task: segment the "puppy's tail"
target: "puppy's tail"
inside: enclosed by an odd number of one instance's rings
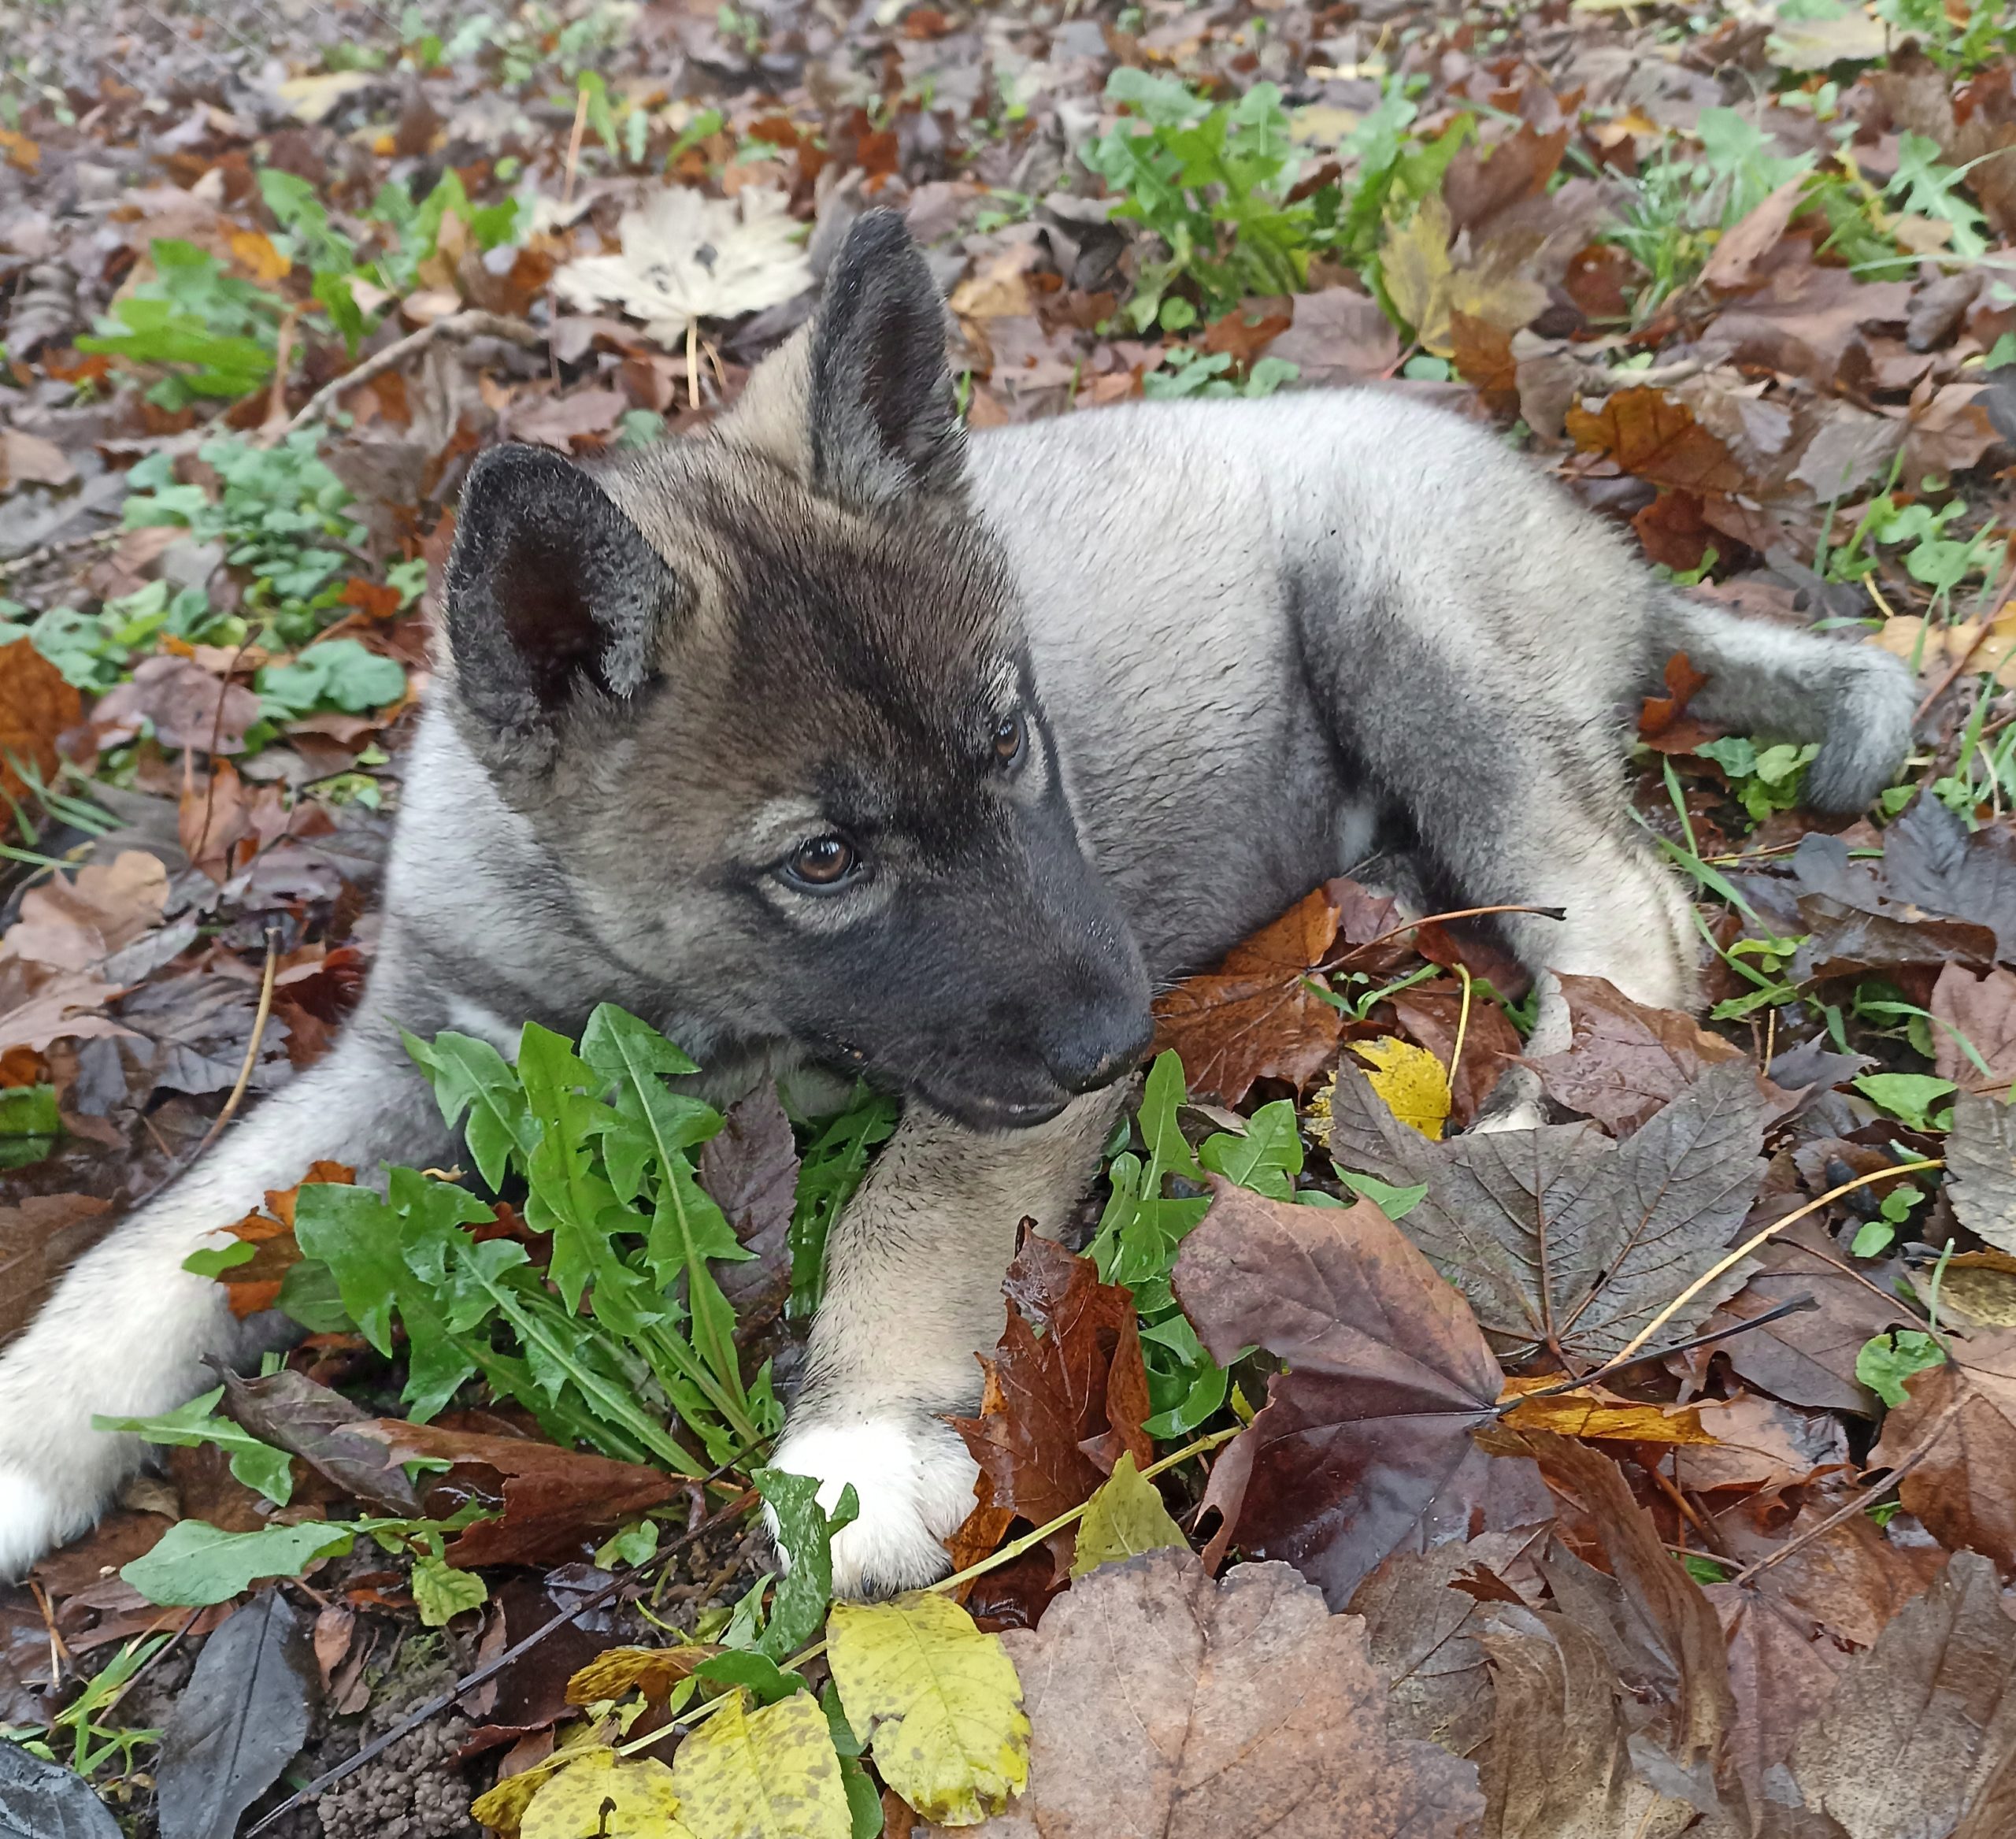
[[[1692,699],[1689,708],[1705,720],[1738,732],[1821,745],[1806,780],[1805,801],[1816,810],[1861,812],[1890,784],[1910,748],[1915,685],[1904,662],[1873,646],[1747,618],[1677,594],[1662,595],[1652,622],[1649,674],[1655,679],[1672,653],[1681,651],[1710,680]]]

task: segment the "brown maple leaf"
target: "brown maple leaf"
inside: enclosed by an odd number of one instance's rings
[[[1006,1285],[1009,1302],[1006,1329],[994,1355],[980,1356],[987,1378],[979,1417],[952,1421],[983,1470],[983,1489],[996,1516],[1008,1511],[1041,1525],[1080,1504],[1099,1486],[1124,1449],[1144,1467],[1153,1459],[1152,1445],[1140,1426],[1150,1407],[1132,1293],[1124,1286],[1099,1283],[1093,1261],[1031,1233],[1010,1266]]]
[[[1613,458],[1625,472],[1655,484],[1702,492],[1729,494],[1744,489],[1744,472],[1720,439],[1698,423],[1687,405],[1655,388],[1641,386],[1616,391],[1606,398],[1598,412],[1572,407],[1565,416],[1565,429],[1579,447]]]

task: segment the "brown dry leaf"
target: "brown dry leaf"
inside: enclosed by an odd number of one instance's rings
[[[1427,1195],[1405,1218],[1405,1233],[1469,1301],[1487,1336],[1501,1351],[1521,1357],[1545,1346],[1596,1360],[1616,1353],[1694,1277],[1718,1260],[1744,1218],[1765,1166],[1756,1153],[1770,1108],[1747,1062],[1714,1065],[1630,1137],[1614,1143],[1587,1123],[1464,1137],[1434,1144],[1399,1125],[1354,1067],[1339,1073],[1326,1147],[1336,1166],[1399,1186],[1425,1185]],[[1706,1287],[1665,1325],[1673,1338],[1688,1333],[1718,1301],[1738,1290],[1747,1266],[1738,1266]]]
[[[160,923],[169,893],[168,872],[158,858],[142,851],[122,851],[110,864],[87,864],[70,879],[59,870],[47,882],[28,889],[20,897],[20,918],[0,940],[0,950],[13,958],[54,969],[76,972],[90,970]]]
[[[57,736],[82,719],[80,693],[24,637],[0,648],[0,790],[9,799],[23,797],[28,788],[6,757],[11,754],[32,766],[46,780],[57,768]]]
[[[1852,1839],[1898,1839],[1907,1833],[1935,1839],[1951,1833],[1995,1783],[1998,1798],[2007,1791],[2010,1756],[2016,1752],[2016,1622],[2004,1611],[1994,1567],[1978,1555],[1959,1552],[1934,1587],[1902,1610],[1870,1650],[1844,1667],[1829,1704],[1797,1737],[1792,1768],[1807,1805],[1832,1815]]]
[[[1184,1241],[1173,1277],[1177,1296],[1207,1350],[1222,1363],[1257,1343],[1291,1369],[1269,1379],[1268,1405],[1219,1457],[1205,1501],[1224,1516],[1209,1555],[1215,1559],[1231,1544],[1252,1555],[1290,1560],[1339,1606],[1390,1552],[1544,1518],[1547,1503],[1528,1467],[1484,1455],[1470,1433],[1494,1417],[1500,1372],[1467,1307],[1395,1225],[1368,1201],[1342,1211],[1276,1202],[1212,1177],[1212,1208]]]
[[[1258,1077],[1276,1077],[1303,1085],[1333,1059],[1342,1033],[1340,1014],[1307,986],[1313,972],[1328,958],[1340,936],[1341,883],[1315,890],[1279,919],[1233,949],[1214,972],[1184,980],[1155,1001],[1156,1052],[1171,1048],[1180,1054],[1191,1095],[1236,1106]]]
[[[2007,1099],[1962,1092],[1956,1096],[1947,1150],[1949,1177],[1947,1193],[1956,1217],[1965,1226],[2003,1252],[2016,1255],[2016,1111]]]
[[[1809,181],[1803,172],[1772,192],[1732,227],[1722,233],[1700,276],[1702,284],[1723,293],[1742,291],[1753,284],[1755,268],[1761,258],[1777,246],[1798,206],[1800,195]]]
[[[512,438],[569,451],[576,440],[608,433],[629,406],[628,398],[615,388],[587,388],[563,395],[547,395],[517,402],[510,406],[502,421]]]
[[[1776,1796],[1766,1775],[1787,1763],[1801,1729],[1829,1703],[1848,1656],[1840,1644],[1809,1616],[1755,1592],[1717,1584],[1706,1591],[1722,1619],[1737,1717],[1729,1737],[1730,1759],[1755,1812],[1760,1814]]]
[[[1793,1405],[1874,1416],[1877,1401],[1855,1376],[1856,1355],[1870,1338],[1893,1326],[1913,1325],[1917,1318],[1904,1306],[1846,1268],[1818,1222],[1797,1223],[1759,1250],[1753,1278],[1707,1325],[1714,1329],[1751,1319],[1786,1302],[1810,1297],[1819,1305],[1729,1340],[1720,1351],[1747,1383]]]
[[[219,1373],[225,1389],[221,1412],[259,1440],[301,1458],[353,1497],[391,1514],[417,1516],[423,1509],[413,1485],[377,1440],[355,1434],[358,1426],[371,1421],[369,1414],[340,1394],[298,1372],[284,1368],[269,1376],[247,1380],[225,1368]]]
[[[1733,493],[1744,488],[1745,473],[1721,439],[1700,425],[1686,404],[1653,387],[1639,386],[1614,391],[1595,413],[1577,406],[1566,411],[1564,429],[1580,448],[1613,458],[1624,471],[1655,484],[1699,492]]]
[[[1546,1375],[1508,1378],[1503,1396],[1521,1401],[1503,1415],[1503,1422],[1514,1429],[1546,1430],[1565,1437],[1649,1442],[1672,1445],[1714,1445],[1718,1439],[1703,1426],[1700,1405],[1668,1406],[1633,1401],[1595,1385],[1540,1398],[1523,1396],[1560,1383]]]
[[[1711,1807],[1717,1799],[1723,1744],[1735,1719],[1725,1645],[1714,1609],[1688,1574],[1668,1551],[1655,1523],[1636,1501],[1621,1471],[1609,1458],[1585,1444],[1540,1433],[1498,1433],[1507,1446],[1523,1448],[1535,1456],[1550,1484],[1579,1504],[1594,1526],[1609,1570],[1599,1573],[1556,1543],[1541,1566],[1561,1613],[1600,1637],[1622,1677],[1632,1681],[1636,1700],[1624,1708],[1637,1744],[1656,1748],[1666,1764],[1689,1780],[1698,1806]]]
[[[356,1178],[353,1167],[327,1160],[313,1162],[300,1182],[285,1190],[269,1190],[265,1196],[265,1211],[254,1210],[223,1229],[255,1248],[252,1258],[221,1271],[217,1280],[226,1286],[228,1303],[234,1317],[243,1320],[275,1306],[287,1270],[302,1259],[293,1232],[295,1208],[302,1187],[309,1185],[351,1185]]]
[[[1914,408],[1906,434],[1903,478],[1914,486],[1928,476],[1941,480],[1977,465],[2000,438],[1982,402],[1983,385],[1969,383],[1946,384]]]
[[[1617,1136],[1629,1135],[1678,1096],[1711,1066],[1744,1057],[1735,1044],[1710,1033],[1681,1012],[1652,1009],[1631,1000],[1603,978],[1564,974],[1560,980],[1571,1013],[1572,1040],[1567,1051],[1532,1062],[1550,1096],[1570,1110],[1592,1117]]]
[[[1298,365],[1300,384],[1312,387],[1364,380],[1389,374],[1400,363],[1401,347],[1397,332],[1374,300],[1354,288],[1336,286],[1292,297],[1291,326],[1273,339],[1269,354]]]
[[[1474,1767],[1429,1744],[1393,1737],[1387,1730],[1385,1685],[1367,1659],[1365,1625],[1358,1617],[1329,1614],[1319,1595],[1284,1564],[1239,1565],[1219,1583],[1188,1553],[1162,1551],[1096,1570],[1051,1604],[1040,1631],[1013,1630],[1002,1637],[1021,1679],[1032,1734],[1028,1789],[986,1830],[1001,1839],[1118,1839],[1121,1834],[1183,1839],[1458,1839],[1473,1832],[1483,1807]]]
[[[2016,1570],[2016,1330],[2002,1329],[1947,1340],[1948,1361],[1913,1376],[1907,1383],[1908,1402],[1889,1413],[1870,1460],[1873,1466],[1894,1466],[1938,1433],[1927,1455],[1903,1479],[1899,1492],[1905,1507],[1950,1551],[1965,1548],[1988,1555],[2006,1571]]]
[[[1936,1072],[1965,1090],[2007,1100],[2016,1078],[2016,973],[1997,966],[1978,978],[1956,963],[1942,967],[1926,1007],[1936,1022],[1933,1032]],[[1988,1068],[1984,1074],[1955,1037],[1964,1037]]]
[[[103,1005],[121,992],[122,985],[105,981],[91,974],[35,970],[0,953],[0,1055],[20,1047],[41,1052],[55,1040],[131,1036],[133,1032],[102,1014]]]
[[[106,1217],[114,1211],[109,1203],[82,1193],[22,1196],[17,1205],[0,1206],[0,1348],[28,1324],[48,1291],[73,1261],[102,1237],[113,1222]]]
[[[1881,884],[1885,895],[1988,929],[1996,935],[1998,955],[2016,963],[2016,832],[2006,825],[1986,825],[1971,831],[1937,799],[1922,793],[1885,832]]]
[[[1441,190],[1456,229],[1473,229],[1524,201],[1541,197],[1559,166],[1572,133],[1566,125],[1544,133],[1529,122],[1521,122],[1514,132],[1487,146],[1465,145],[1458,148],[1445,171]]]
[[[1033,315],[1036,306],[1027,276],[1042,263],[1042,252],[1032,241],[1009,245],[975,274],[962,281],[953,291],[948,302],[953,313],[962,320],[980,320]]]
[[[503,1477],[503,1516],[471,1525],[445,1548],[448,1563],[465,1568],[487,1564],[555,1562],[573,1558],[583,1537],[607,1529],[680,1492],[679,1480],[657,1470],[519,1437],[485,1434],[380,1418],[359,1426],[354,1434],[382,1442],[395,1462],[422,1458],[489,1467]]]
[[[1819,1468],[1847,1466],[1850,1459],[1847,1437],[1840,1421],[1832,1413],[1803,1413],[1771,1399],[1740,1394],[1730,1399],[1703,1400],[1693,1407],[1703,1436],[1698,1444],[1676,1452],[1669,1473],[1678,1485],[1701,1492],[1729,1489],[1754,1489],[1786,1485],[1802,1480]]]
[[[138,733],[142,718],[152,724],[154,736],[164,747],[173,750],[193,749],[221,755],[244,751],[246,729],[259,718],[259,699],[250,690],[213,675],[189,658],[156,654],[140,660],[131,679],[105,694],[93,710],[93,721],[105,745],[117,733]]]
[[[0,490],[20,484],[36,483],[59,487],[70,484],[77,477],[75,467],[60,447],[46,438],[10,428],[0,432]]]
[[[650,1700],[664,1700],[680,1681],[689,1677],[701,1663],[724,1651],[716,1644],[695,1641],[665,1648],[621,1646],[608,1648],[569,1678],[565,1690],[568,1704],[584,1706],[619,1697],[635,1689]]]
[[[991,1505],[1041,1525],[1080,1504],[1101,1485],[1124,1449],[1143,1468],[1154,1459],[1151,1441],[1140,1426],[1150,1407],[1132,1293],[1123,1285],[1101,1284],[1092,1259],[1073,1254],[1051,1240],[1032,1233],[1025,1239],[1005,1281],[1010,1303],[1006,1329],[995,1354],[980,1358],[986,1377],[980,1417],[952,1421],[983,1470]]]

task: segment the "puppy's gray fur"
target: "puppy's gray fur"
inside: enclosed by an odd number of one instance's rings
[[[94,1433],[90,1414],[160,1412],[201,1389],[204,1354],[243,1352],[217,1287],[181,1270],[188,1252],[314,1159],[445,1163],[454,1150],[393,1029],[458,1028],[510,1047],[528,1017],[572,1033],[602,999],[646,1015],[708,1066],[721,1096],[799,1063],[866,1073],[907,1094],[905,1119],[834,1236],[806,1385],[775,1463],[860,1489],[863,1514],[836,1545],[840,1587],[858,1592],[926,1581],[970,1500],[971,1463],[939,1414],[972,1406],[1017,1222],[1058,1222],[1088,1181],[1119,1101],[1112,1082],[1143,1044],[1150,988],[1203,967],[1323,879],[1381,855],[1437,899],[1559,906],[1566,918],[1514,918],[1505,934],[1542,985],[1541,1047],[1565,1027],[1553,971],[1601,974],[1644,1002],[1684,1006],[1695,988],[1688,905],[1626,818],[1619,711],[1678,649],[1711,677],[1695,707],[1736,729],[1821,742],[1809,795],[1829,809],[1858,809],[1887,782],[1906,748],[1911,688],[1898,662],[1870,648],[1734,618],[1656,584],[1618,539],[1476,427],[1380,394],[1311,394],[1258,402],[1129,406],[960,439],[928,273],[894,218],[871,214],[850,238],[814,325],[767,363],[713,434],[586,469],[518,449],[485,458],[465,493],[435,691],[411,757],[373,977],[338,1047],[77,1265],[0,1364],[0,1573],[86,1526],[141,1454],[132,1440]],[[794,851],[827,832],[843,832],[866,870],[829,893],[792,881]]]

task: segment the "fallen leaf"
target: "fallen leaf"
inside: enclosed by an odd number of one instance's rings
[[[1451,265],[1448,248],[1453,229],[1448,209],[1438,195],[1424,199],[1410,220],[1389,230],[1379,255],[1379,276],[1388,295],[1425,350],[1446,357],[1452,351],[1449,302]]]
[[[1184,980],[1155,1001],[1155,1052],[1173,1049],[1181,1056],[1191,1095],[1236,1105],[1258,1077],[1277,1077],[1301,1085],[1329,1063],[1342,1034],[1340,1014],[1310,987],[1312,977],[1330,958],[1340,938],[1347,946],[1365,946],[1395,923],[1394,906],[1341,878],[1313,892],[1280,918],[1231,951],[1216,971]]]
[[[354,69],[317,73],[288,79],[279,83],[275,92],[295,119],[308,124],[321,123],[345,98],[380,84],[385,80],[369,71]]]
[[[218,1370],[224,1390],[221,1413],[261,1442],[301,1457],[348,1494],[391,1514],[419,1516],[421,1502],[402,1467],[389,1460],[385,1447],[375,1439],[354,1434],[354,1426],[372,1422],[371,1415],[337,1392],[287,1368],[265,1377],[245,1380],[226,1367]]]
[[[1772,1399],[1740,1394],[1733,1398],[1703,1401],[1692,1407],[1703,1435],[1697,1443],[1676,1451],[1670,1473],[1677,1484],[1699,1493],[1727,1489],[1759,1489],[1800,1483],[1819,1468],[1847,1466],[1850,1450],[1843,1426],[1831,1412],[1803,1413]]]
[[[1103,1481],[1121,1450],[1131,1451],[1140,1466],[1152,1460],[1152,1444],[1140,1426],[1150,1406],[1132,1293],[1123,1285],[1101,1284],[1093,1259],[1073,1255],[1050,1239],[1032,1233],[1024,1240],[1006,1279],[1010,1302],[1006,1329],[995,1354],[981,1357],[985,1382],[980,1416],[952,1420],[988,1481],[991,1505],[1042,1525],[1086,1501]]]
[[[1207,1555],[1217,1559],[1231,1544],[1252,1555],[1291,1561],[1338,1606],[1391,1551],[1431,1545],[1481,1529],[1544,1518],[1545,1502],[1527,1469],[1499,1463],[1477,1448],[1470,1433],[1493,1418],[1501,1384],[1499,1368],[1466,1306],[1395,1226],[1368,1201],[1341,1210],[1273,1201],[1214,1177],[1211,1211],[1185,1240],[1173,1274],[1177,1296],[1208,1351],[1223,1365],[1257,1344],[1289,1367],[1269,1381],[1269,1403],[1218,1458],[1204,1502],[1224,1516]]]
[[[2016,1623],[2003,1611],[1994,1567],[1979,1555],[1959,1552],[1934,1587],[1901,1610],[1868,1652],[1848,1661],[1827,1707],[1800,1734],[1793,1749],[1792,1768],[1808,1806],[1830,1814],[1852,1839],[1896,1839],[1901,1834],[1948,1835],[2016,1748]]]
[[[34,483],[59,487],[72,483],[77,477],[76,469],[61,448],[48,439],[16,429],[0,431],[0,489],[21,484]]]
[[[1889,898],[1989,929],[1997,936],[1997,955],[2016,963],[2016,836],[2007,826],[1986,825],[1972,832],[1936,798],[1922,792],[1885,832],[1881,887]]]
[[[1903,1503],[1949,1551],[1966,1548],[1991,1556],[2006,1573],[2016,1570],[2016,1330],[2000,1329],[1948,1340],[1947,1361],[1914,1375],[1907,1384],[1908,1402],[1888,1414],[1870,1459],[1872,1466],[1894,1466],[1926,1442],[1950,1411],[1953,1418],[1899,1487]]]
[[[719,1205],[742,1246],[754,1255],[746,1260],[720,1260],[713,1266],[717,1280],[735,1312],[738,1342],[754,1337],[780,1314],[788,1298],[791,1277],[790,1230],[800,1166],[791,1125],[771,1082],[765,1082],[728,1110],[722,1128],[701,1148],[699,1185]]]
[[[1669,1407],[1630,1400],[1599,1387],[1584,1387],[1543,1397],[1525,1397],[1524,1393],[1559,1383],[1550,1376],[1507,1381],[1506,1396],[1520,1399],[1502,1420],[1512,1429],[1545,1430],[1566,1437],[1651,1442],[1675,1445],[1714,1444],[1718,1440],[1702,1426],[1699,1405]]]
[[[112,1812],[84,1778],[65,1765],[35,1756],[16,1742],[0,1742],[0,1839],[120,1839],[121,1829]]]
[[[604,1650],[595,1660],[569,1676],[565,1689],[569,1704],[587,1705],[620,1697],[634,1689],[649,1700],[663,1700],[679,1681],[689,1677],[701,1663],[724,1651],[712,1642],[689,1641],[676,1646],[657,1648],[620,1646]]]
[[[1821,1226],[1801,1222],[1759,1249],[1752,1278],[1706,1323],[1711,1329],[1748,1321],[1785,1302],[1810,1298],[1819,1305],[1739,1335],[1723,1344],[1720,1351],[1744,1381],[1793,1405],[1874,1416],[1877,1401],[1856,1376],[1856,1356],[1870,1338],[1895,1325],[1914,1324],[1915,1318],[1904,1306],[1846,1268]]]
[[[1451,1109],[1451,1093],[1447,1070],[1433,1054],[1420,1047],[1390,1036],[1351,1043],[1351,1051],[1371,1067],[1366,1080],[1399,1121],[1432,1141],[1440,1141]]]
[[[1001,1637],[980,1632],[965,1610],[942,1595],[918,1592],[885,1604],[835,1604],[828,1618],[828,1660],[849,1725],[873,1752],[878,1771],[907,1804],[929,1819],[967,1826],[1002,1811],[1028,1781],[1030,1733],[1018,1672]]]
[[[1624,471],[1655,484],[1699,492],[1732,493],[1743,489],[1745,474],[1722,442],[1698,422],[1687,404],[1653,387],[1635,386],[1611,392],[1597,412],[1572,406],[1565,416],[1566,431],[1580,448],[1613,458]]]
[[[79,693],[24,636],[0,647],[0,790],[9,800],[25,796],[27,786],[7,757],[10,755],[33,767],[46,780],[56,772],[59,760],[56,737],[81,721],[81,698]]]
[[[1946,1145],[1949,1176],[1947,1192],[1960,1223],[2001,1251],[2016,1255],[2016,1110],[2008,1101],[1963,1092],[1955,1096],[1953,1125]]]
[[[1612,1143],[1588,1124],[1551,1126],[1430,1144],[1396,1123],[1354,1069],[1339,1076],[1327,1147],[1336,1166],[1399,1186],[1425,1184],[1427,1196],[1406,1218],[1405,1233],[1469,1301],[1485,1333],[1501,1351],[1519,1356],[1547,1345],[1595,1360],[1616,1353],[1691,1280],[1718,1260],[1745,1214],[1765,1166],[1757,1154],[1767,1107],[1747,1062],[1714,1065],[1625,1140]],[[1706,1287],[1666,1324],[1674,1339],[1689,1333],[1717,1303],[1740,1289],[1747,1270],[1740,1266]]]
[[[1521,1051],[1521,1040],[1499,1004],[1472,981],[1466,1021],[1463,991],[1446,978],[1398,992],[1389,999],[1403,1032],[1445,1067],[1455,1056],[1450,1118],[1459,1127],[1467,1127],[1475,1118],[1503,1075],[1507,1062]]]
[[[1329,1613],[1320,1596],[1284,1564],[1238,1565],[1219,1583],[1189,1554],[1162,1551],[1099,1570],[1056,1600],[1039,1631],[1014,1630],[1002,1638],[1023,1676],[1032,1730],[1029,1789],[990,1830],[1002,1839],[1106,1839],[1106,1835],[1152,1834],[1169,1839],[1455,1839],[1472,1832],[1484,1807],[1473,1767],[1432,1747],[1388,1734],[1384,1683],[1367,1659],[1365,1626],[1358,1617]]]
[[[672,1768],[652,1757],[620,1758],[613,1749],[593,1748],[543,1778],[519,1817],[519,1839],[697,1839],[691,1827],[677,1817],[682,1808]]]
[[[1801,195],[1809,182],[1809,176],[1803,172],[1775,189],[1732,227],[1721,233],[1699,278],[1703,284],[1721,292],[1738,291],[1752,284],[1754,268],[1761,258],[1777,244],[1798,206]]]
[[[174,1696],[154,1766],[161,1839],[235,1839],[242,1813],[275,1782],[306,1740],[320,1685],[306,1618],[278,1589],[268,1589],[236,1611],[202,1644],[188,1681]]]
[[[1744,1057],[1735,1044],[1703,1029],[1685,1014],[1647,1007],[1629,999],[1603,978],[1565,974],[1559,980],[1571,1014],[1572,1039],[1566,1051],[1532,1061],[1549,1096],[1568,1108],[1595,1118],[1615,1135],[1628,1136],[1683,1092],[1713,1065]]]
[[[1105,1564],[1121,1562],[1149,1551],[1188,1546],[1186,1539],[1151,1481],[1143,1478],[1130,1451],[1121,1454],[1110,1478],[1095,1491],[1079,1525],[1070,1574],[1074,1581]]]
[[[20,959],[66,971],[91,971],[159,924],[170,892],[166,869],[158,857],[145,851],[126,849],[109,863],[89,863],[69,877],[57,870],[48,881],[25,890],[20,899],[20,917],[0,940],[0,951]]]
[[[1968,1092],[2007,1100],[2016,1078],[2016,974],[1997,966],[1978,979],[1959,965],[1949,963],[1940,970],[1926,1006],[1936,1024],[1933,1030],[1935,1072]],[[1977,1055],[1988,1069],[1984,1073],[1973,1057]],[[1960,1045],[1962,1039],[1974,1051],[1970,1055]]]
[[[93,721],[102,730],[137,729],[140,719],[151,723],[156,740],[169,749],[194,749],[218,755],[243,752],[246,729],[261,717],[258,697],[244,686],[216,677],[191,659],[173,655],[154,655],[139,660],[129,681],[117,685],[99,699],[93,711]]]
[[[527,1439],[457,1430],[437,1425],[376,1418],[350,1433],[382,1443],[391,1460],[402,1462],[421,1459],[486,1466],[503,1478],[502,1518],[472,1523],[445,1548],[448,1563],[464,1569],[495,1563],[527,1563],[573,1557],[584,1537],[611,1528],[680,1492],[679,1481],[659,1470]]]
[[[1737,1715],[1729,1738],[1730,1760],[1753,1807],[1760,1815],[1774,1796],[1766,1774],[1783,1771],[1800,1730],[1830,1701],[1847,1656],[1838,1641],[1810,1618],[1755,1592],[1715,1584],[1706,1590],[1722,1618]]]
[[[591,387],[563,395],[550,395],[512,402],[502,419],[511,439],[569,451],[575,440],[608,433],[629,406],[629,399],[620,389]]]
[[[1402,354],[1399,336],[1374,299],[1352,287],[1337,286],[1292,297],[1292,325],[1270,343],[1269,354],[1298,365],[1299,384],[1311,387],[1363,380],[1389,374],[1399,363]]]
[[[667,185],[619,219],[621,254],[579,258],[555,270],[553,288],[570,306],[588,310],[606,302],[643,321],[648,335],[670,350],[681,345],[687,328],[699,320],[731,318],[789,301],[811,285],[813,276],[802,243],[802,227],[792,218],[783,193],[748,187],[732,199],[715,199],[694,188]]]

